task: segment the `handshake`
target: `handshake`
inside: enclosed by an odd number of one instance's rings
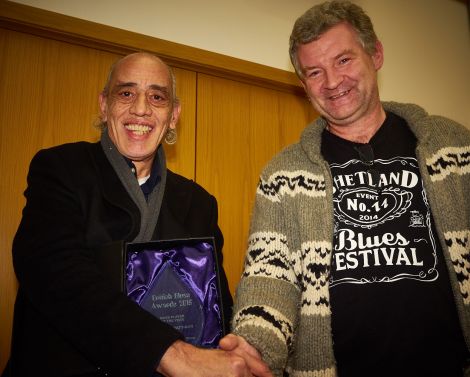
[[[273,377],[272,373],[266,363],[262,361],[261,356],[257,350],[242,338],[233,334],[229,334],[220,340],[219,349],[205,349],[196,347],[188,343],[181,341],[177,341],[171,345],[163,356],[156,371],[167,377]]]

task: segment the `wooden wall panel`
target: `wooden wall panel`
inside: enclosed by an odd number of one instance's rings
[[[177,95],[180,100],[181,106],[181,113],[179,121],[177,125],[177,142],[172,145],[164,144],[165,151],[167,162],[167,166],[173,171],[184,176],[189,179],[195,179],[195,159],[196,115],[196,72],[172,67],[173,71],[175,75],[177,84]]]
[[[65,41],[74,44],[79,44],[104,50],[124,54],[136,51],[151,51],[164,58],[172,66],[226,78],[230,78],[240,81],[292,92],[301,93],[303,90],[293,72],[283,70],[177,43],[77,18],[5,0],[0,0],[0,24],[7,28],[31,33]]]
[[[0,169],[2,176],[0,183],[0,365],[1,372],[9,355],[13,307],[17,286],[12,266],[11,247],[13,237],[20,220],[22,208],[24,204],[23,192],[26,186],[26,175],[30,160],[39,149],[68,142],[84,140],[99,141],[99,132],[94,126],[99,116],[98,94],[104,84],[109,67],[121,55],[0,28]],[[173,146],[166,148],[168,164],[171,169],[190,178],[194,178],[195,154],[196,73],[180,69],[175,69],[178,86],[178,95],[182,101],[183,110],[178,129],[178,142]]]
[[[219,199],[219,222],[225,238],[224,255],[224,264],[228,277],[230,286],[233,292],[239,280],[242,269],[247,240],[250,216],[260,171],[273,155],[286,146],[297,141],[301,132],[308,123],[316,117],[315,113],[307,100],[294,94],[278,91],[202,74],[198,74],[196,180]]]

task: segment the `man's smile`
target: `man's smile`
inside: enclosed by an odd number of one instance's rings
[[[330,100],[335,100],[344,96],[350,93],[350,90],[345,90],[347,91],[344,91],[340,93],[329,97]]]
[[[135,134],[139,136],[146,134],[147,134],[152,131],[152,127],[148,126],[149,125],[135,124],[126,124],[123,126],[127,129],[126,130],[130,131]]]

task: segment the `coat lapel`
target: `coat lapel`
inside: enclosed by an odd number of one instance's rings
[[[178,176],[168,170],[165,191],[158,221],[154,234],[154,239],[170,239],[190,237],[187,227],[185,226],[192,197],[192,187],[186,183],[186,181],[178,179]]]

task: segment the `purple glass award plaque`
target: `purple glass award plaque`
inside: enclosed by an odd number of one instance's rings
[[[175,328],[185,336],[186,341],[195,345],[208,348],[215,348],[223,334],[223,319],[214,240],[210,238],[160,241],[153,241],[145,243],[131,243],[126,246],[126,273],[125,286],[128,297],[159,319]]]

